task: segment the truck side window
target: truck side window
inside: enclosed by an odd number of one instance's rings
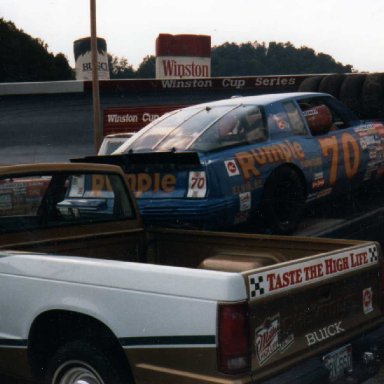
[[[296,105],[292,102],[283,102],[283,107],[287,114],[293,134],[298,135],[307,135],[308,133],[303,120],[301,114]]]

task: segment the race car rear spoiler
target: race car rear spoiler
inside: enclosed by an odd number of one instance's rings
[[[195,168],[201,165],[199,157],[196,152],[145,152],[141,153],[132,153],[117,155],[87,156],[83,158],[70,159],[72,163],[78,163],[82,162],[89,163],[93,163],[117,165],[121,167],[126,172],[147,171],[151,170],[164,171],[175,171]]]

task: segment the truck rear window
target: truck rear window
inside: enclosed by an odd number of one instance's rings
[[[123,181],[120,176],[111,174],[96,174],[92,173],[72,174],[63,172],[46,175],[33,176],[17,176],[0,179],[0,232],[8,232],[66,225],[73,223],[89,223],[121,219],[134,218],[134,211]]]

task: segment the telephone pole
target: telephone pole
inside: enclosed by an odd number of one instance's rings
[[[93,106],[93,117],[94,139],[95,152],[97,153],[102,141],[102,131],[100,121],[100,94],[99,90],[98,67],[98,54],[97,43],[96,20],[96,0],[90,0],[91,41],[91,54],[92,76],[92,84]]]

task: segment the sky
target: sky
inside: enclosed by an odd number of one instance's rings
[[[384,72],[384,1],[380,0],[195,0],[186,2],[182,0],[97,0],[97,35],[106,39],[108,52],[115,56],[127,58],[129,64],[136,69],[146,55],[155,55],[155,40],[160,33],[181,34],[202,34],[211,36],[212,47],[227,42],[241,43],[252,42],[290,42],[297,48],[305,46],[330,55],[337,61],[345,65],[350,63],[357,71],[376,72]],[[74,67],[73,41],[90,35],[90,0],[0,0],[0,17],[12,22],[26,33],[47,43],[49,51],[55,54],[63,52]]]

